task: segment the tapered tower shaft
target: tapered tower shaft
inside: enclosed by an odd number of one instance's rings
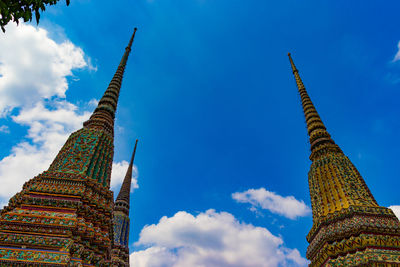
[[[307,250],[307,257],[311,262],[311,266],[378,266],[382,263],[397,264],[381,266],[399,266],[400,262],[400,226],[399,221],[390,209],[379,206],[357,169],[332,139],[315,108],[307,92],[289,52],[289,58],[300,96],[307,127],[311,148],[310,158],[312,162],[308,176],[309,185],[313,216],[313,226],[306,238],[310,244]]]
[[[109,133],[113,136],[114,130],[114,122],[115,114],[119,97],[119,94],[126,65],[131,49],[137,29],[135,28],[127,47],[118,67],[116,72],[113,77],[108,87],[103,96],[99,102],[94,112],[91,116],[89,120],[84,123],[84,126],[88,128],[95,128],[100,129]]]
[[[135,28],[133,33],[123,55],[117,70],[104,94],[100,100],[95,110],[88,121],[84,122],[84,127],[71,135],[49,168],[52,171],[74,173],[85,175],[98,184],[109,189],[110,187],[111,170],[114,152],[114,120],[122,82],[123,74],[125,70],[127,61],[137,29]]]
[[[313,159],[320,154],[322,154],[317,152],[325,153],[329,150],[331,152],[337,152],[341,153],[340,148],[335,144],[322,121],[311,100],[300,77],[299,72],[296,67],[289,52],[288,54],[292,69],[296,82],[301,99],[304,115],[305,116],[311,149],[312,154],[311,154],[310,158]]]
[[[130,162],[124,179],[120,190],[115,202],[113,215],[114,227],[114,240],[112,254],[112,261],[115,266],[124,266],[129,267],[129,243],[130,221],[129,215],[130,203],[130,196],[132,177],[133,164],[136,152],[138,140],[136,140],[134,148]]]

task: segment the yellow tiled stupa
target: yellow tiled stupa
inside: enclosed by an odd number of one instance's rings
[[[312,162],[308,175],[313,217],[313,226],[306,238],[309,243],[306,255],[311,262],[310,266],[400,266],[400,222],[391,210],[385,207],[379,206],[357,169],[332,139],[316,110],[305,88],[289,52],[289,58],[300,96],[307,126],[311,150],[310,158]]]

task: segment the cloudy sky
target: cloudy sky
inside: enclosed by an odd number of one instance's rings
[[[63,1],[42,14],[40,24],[32,23],[9,24],[0,36],[0,204],[5,205],[10,197],[21,189],[23,183],[46,169],[71,132],[78,129],[93,110],[113,75],[134,27],[139,28],[125,74],[116,117],[115,149],[112,188],[117,190],[125,173],[135,138],[139,139],[134,187],[131,197],[131,225],[130,244],[132,265],[139,267],[225,266],[230,267],[305,266],[306,236],[312,225],[307,173],[310,165],[308,140],[298,94],[287,58],[287,52],[291,52],[309,93],[330,133],[360,171],[380,205],[390,207],[400,213],[398,153],[400,130],[400,34],[398,26],[398,12],[400,5],[397,1],[386,1],[384,5],[370,1],[319,1],[185,0],[134,0],[108,1],[73,0],[68,8]]]

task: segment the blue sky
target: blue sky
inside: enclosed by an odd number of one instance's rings
[[[138,266],[165,266],[146,258],[150,255],[163,259],[167,266],[179,266],[201,249],[208,249],[211,240],[193,247],[178,234],[182,221],[190,222],[186,229],[195,236],[209,236],[197,227],[211,221],[216,229],[233,229],[228,236],[243,231],[244,224],[266,230],[284,243],[270,247],[273,255],[280,251],[285,255],[264,266],[305,265],[299,257],[294,260],[290,253],[296,248],[304,259],[307,245],[305,237],[312,225],[312,218],[305,205],[310,206],[307,175],[310,164],[308,139],[298,94],[286,53],[291,52],[306,87],[331,136],[357,167],[380,205],[385,206],[400,205],[398,155],[400,80],[400,62],[395,59],[400,38],[397,1],[386,1],[384,5],[371,1],[288,1],[190,0],[184,1],[156,0],[110,1],[74,0],[68,8],[62,1],[42,14],[39,27],[48,32],[37,39],[38,46],[27,37],[38,35],[38,29],[9,26],[0,39],[0,43],[7,39],[19,44],[6,46],[12,58],[0,49],[0,96],[13,96],[14,104],[0,103],[0,179],[9,182],[18,158],[18,148],[31,151],[25,156],[34,158],[37,152],[45,158],[42,165],[31,163],[37,169],[26,180],[47,168],[50,157],[62,144],[68,133],[80,127],[82,119],[93,111],[95,100],[100,98],[114,72],[135,26],[138,30],[125,74],[117,113],[114,160],[121,180],[136,137],[139,141],[135,162],[138,170],[138,188],[131,194],[131,251],[140,251],[134,256]],[[51,80],[45,80],[40,85],[24,84],[18,92],[6,81],[14,68],[21,68],[22,80],[30,73],[38,73],[30,79],[41,80],[40,73],[53,72],[55,89],[40,89]],[[47,56],[27,59],[21,51],[41,51],[41,40],[47,40],[47,44],[59,52]],[[50,70],[39,61],[52,60],[53,56],[62,58],[62,67]],[[200,262],[208,262],[209,266],[237,266],[228,261],[208,261],[196,258]],[[295,209],[281,214],[272,208],[286,203]],[[36,124],[28,114],[43,114]],[[164,232],[174,233],[168,240],[160,239]],[[242,260],[237,258],[238,266],[254,266]],[[12,193],[0,191],[3,201]],[[31,34],[17,35],[22,28]],[[59,84],[61,78],[66,78],[66,87]],[[247,192],[234,199],[231,194]],[[264,203],[267,199],[276,201],[273,205]],[[53,129],[54,122],[64,130]],[[228,252],[239,248],[224,247]],[[265,208],[251,208],[258,203]],[[75,118],[67,122],[68,114]],[[19,174],[31,174],[32,169]]]

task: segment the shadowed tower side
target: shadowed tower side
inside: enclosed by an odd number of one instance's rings
[[[24,184],[22,191],[11,198],[8,205],[0,213],[0,266],[6,266],[107,266],[111,265],[111,257],[113,225],[112,221],[113,209],[113,193],[110,189],[110,180],[114,149],[114,119],[124,72],[135,34],[135,29],[113,78],[95,110],[89,120],[85,122],[83,128],[71,134],[48,169]]]
[[[114,235],[114,239],[112,255],[112,261],[115,266],[125,266],[129,267],[129,240],[130,220],[129,216],[130,206],[130,197],[132,177],[133,166],[138,140],[136,140],[134,148],[129,165],[118,195],[115,202],[113,215]]]
[[[289,59],[301,99],[303,110],[305,116],[311,149],[310,159],[312,163],[308,175],[309,186],[313,216],[313,226],[306,238],[309,243],[306,256],[311,262],[310,266],[400,266],[400,222],[390,209],[379,206],[357,169],[332,139],[315,108],[307,92],[289,52]]]

